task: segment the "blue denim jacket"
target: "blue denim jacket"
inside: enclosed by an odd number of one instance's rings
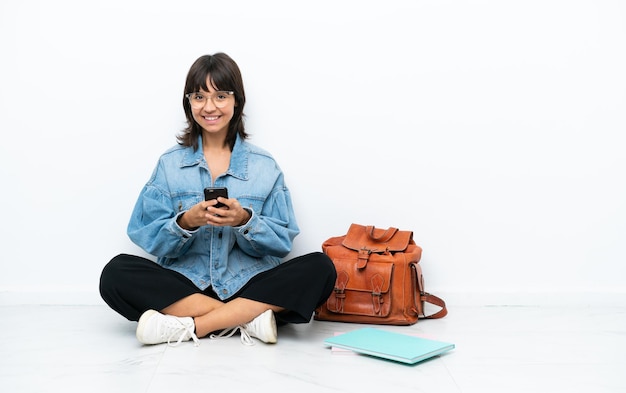
[[[299,232],[293,209],[290,193],[284,181],[283,173],[271,155],[259,147],[237,138],[231,156],[230,165],[226,173],[213,180],[203,154],[201,139],[197,152],[193,148],[176,145],[161,156],[151,177],[142,190],[134,208],[127,230],[128,235],[132,241],[148,253],[157,257],[157,264],[182,273],[201,289],[211,286],[221,299],[229,298],[245,285],[254,275],[277,266],[291,250],[294,239]],[[215,227],[206,225],[189,232],[176,224],[177,217],[204,199],[203,189],[210,186],[224,186],[228,188],[229,198],[236,198],[251,214],[251,218],[245,225],[238,227]]]

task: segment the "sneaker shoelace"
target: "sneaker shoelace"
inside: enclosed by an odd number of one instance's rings
[[[192,338],[194,342],[194,346],[198,347],[200,343],[198,338],[194,332],[192,327],[190,327],[181,322],[177,320],[178,324],[174,327],[174,325],[171,333],[168,338],[167,343],[170,346],[174,347],[180,344],[184,340],[187,334]],[[174,343],[171,342],[176,336],[178,334],[178,340]]]
[[[250,346],[255,344],[247,330],[243,326],[239,325],[234,327],[226,329],[222,331],[218,334],[211,334],[209,338],[212,339],[227,338],[233,336],[239,329],[241,336],[241,340],[242,344]]]

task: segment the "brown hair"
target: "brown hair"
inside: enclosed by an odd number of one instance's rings
[[[238,134],[243,140],[248,137],[244,125],[244,117],[245,93],[240,69],[233,59],[224,53],[217,53],[213,55],[205,55],[198,58],[192,65],[187,75],[183,96],[183,106],[187,121],[187,126],[177,137],[178,143],[184,146],[193,147],[196,151],[198,147],[198,138],[202,133],[202,129],[193,118],[190,104],[185,94],[208,89],[207,80],[209,76],[212,87],[216,90],[234,91],[235,105],[233,117],[230,122],[225,142],[232,151]]]

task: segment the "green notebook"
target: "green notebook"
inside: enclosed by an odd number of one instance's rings
[[[455,344],[423,338],[370,327],[355,330],[325,339],[324,343],[330,346],[345,349],[351,350],[355,352],[410,364],[416,363],[441,354],[455,348]]]

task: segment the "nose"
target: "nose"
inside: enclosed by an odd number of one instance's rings
[[[213,110],[217,108],[214,103],[212,98],[211,97],[207,97],[206,101],[203,107],[204,110],[209,111]]]

